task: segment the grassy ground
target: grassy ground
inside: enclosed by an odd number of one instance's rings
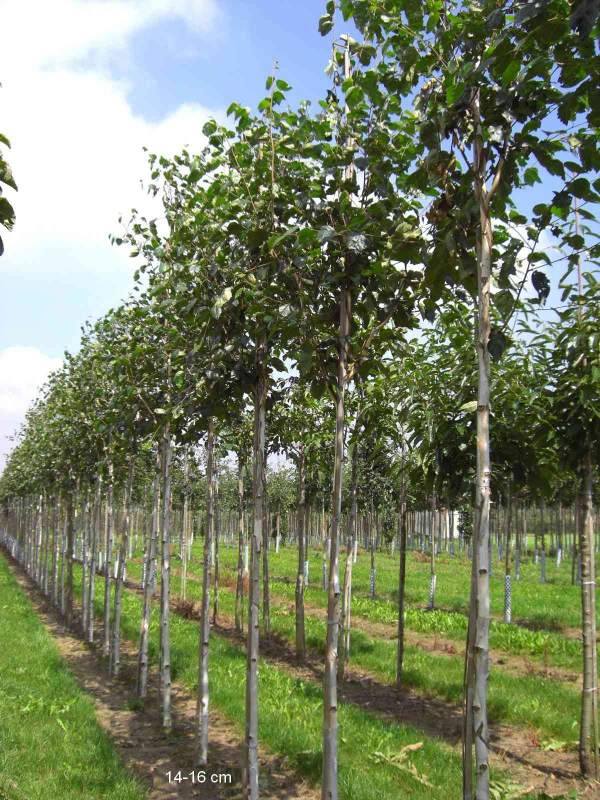
[[[461,783],[461,769],[458,752],[443,743],[429,738],[410,726],[391,723],[348,703],[339,703],[340,747],[339,760],[340,796],[346,800],[393,800],[401,795],[415,800],[459,796]],[[261,658],[260,665],[260,740],[273,751],[285,755],[291,766],[317,783],[321,772],[322,690],[318,683],[298,679]],[[243,648],[214,633],[211,638],[210,682],[211,686],[211,703],[236,724],[242,735],[245,712],[245,654]],[[191,691],[196,691],[197,682],[198,623],[173,615],[171,623],[171,659],[173,679],[181,682]],[[128,590],[124,593],[123,633],[126,638],[138,642],[141,597]],[[152,662],[156,664],[158,653],[158,611],[154,608],[150,632],[150,654]],[[97,579],[96,612],[101,613],[101,579]],[[421,742],[419,749],[402,750]],[[403,762],[398,757],[403,751],[406,755]]]
[[[146,795],[134,779],[125,771],[109,739],[96,722],[93,703],[79,688],[61,657],[49,634],[38,620],[29,602],[9,570],[4,556],[0,555],[0,796],[4,800],[47,800],[54,797],[63,800],[85,800],[105,798],[112,800],[140,800]]]
[[[575,741],[580,710],[580,694],[576,688],[536,675],[525,676],[513,675],[507,671],[496,669],[491,672],[489,687],[488,706],[490,720],[531,727],[543,740],[556,740],[568,743]],[[405,653],[404,685],[457,704],[462,701],[464,664],[462,655],[452,655],[427,652],[417,647],[407,646]],[[373,674],[385,683],[394,683],[397,642],[368,635],[356,629],[352,635],[352,664]],[[294,620],[287,609],[273,606],[271,613],[271,629],[293,644],[295,635]],[[322,653],[326,636],[326,622],[307,613],[305,617],[307,644]],[[234,605],[234,592],[226,588],[221,588],[219,594],[220,609],[226,614],[233,615]],[[187,596],[191,599],[200,600],[200,583],[190,580],[187,587]],[[175,598],[179,593],[179,577],[172,575],[172,591]],[[137,577],[140,573],[140,566],[131,564],[130,577]]]
[[[521,582],[513,581],[513,619],[527,623],[531,628],[515,624],[508,625],[497,619],[492,621],[490,628],[490,647],[500,651],[530,657],[547,665],[579,671],[581,667],[581,647],[578,640],[566,637],[559,631],[567,627],[578,627],[580,612],[580,589],[570,584],[570,569],[566,563],[558,570],[549,560],[547,569],[549,583],[539,584],[536,564],[523,564]],[[470,566],[466,561],[444,555],[437,558],[437,608],[433,613],[423,609],[427,602],[429,565],[410,555],[407,566],[406,600],[407,604],[406,625],[409,630],[441,636],[463,643],[466,635],[469,576]],[[368,596],[370,565],[368,555],[362,552],[354,566],[352,615],[372,621],[395,625],[397,621],[397,559],[386,554],[377,554],[377,598]],[[294,548],[281,548],[280,553],[270,552],[271,583],[273,595],[293,602],[297,553]],[[310,549],[310,583],[306,590],[306,602],[322,608],[326,608],[327,598],[321,587],[322,554]],[[503,580],[498,573],[491,579],[492,611],[499,613],[503,607]],[[237,558],[235,549],[221,547],[221,564],[223,573],[232,576]],[[200,572],[201,555],[201,541],[194,543],[191,572]]]

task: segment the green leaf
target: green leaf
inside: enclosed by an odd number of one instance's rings
[[[476,411],[478,406],[478,400],[472,400],[474,401],[469,401],[465,403],[460,407],[460,411],[463,411],[471,413]]]
[[[334,24],[333,18],[331,14],[326,14],[320,17],[318,25],[318,29],[319,33],[323,36],[327,35],[333,28]]]
[[[520,63],[516,60],[512,60],[507,66],[504,70],[502,74],[501,82],[504,87],[508,87],[514,80],[517,76],[519,72],[520,68]]]
[[[216,121],[211,119],[205,123],[202,129],[203,134],[208,137],[215,133],[217,129],[217,125]]]

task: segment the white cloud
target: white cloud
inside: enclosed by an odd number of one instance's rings
[[[51,371],[57,369],[61,363],[61,359],[49,357],[35,347],[13,346],[0,351],[0,414],[9,416],[22,415],[27,409]]]
[[[6,66],[29,70],[44,66],[68,63],[95,50],[114,51],[124,47],[133,34],[164,19],[179,18],[195,30],[208,31],[213,27],[219,17],[219,8],[216,0],[50,0],[0,0],[0,11],[3,23],[3,44],[0,62],[4,72]]]
[[[26,411],[51,372],[60,366],[61,359],[49,357],[35,347],[14,346],[0,350],[0,472],[4,466],[7,455],[12,446],[11,440],[22,422]]]
[[[31,2],[0,1],[4,43],[0,55],[2,130],[13,142],[10,161],[20,191],[12,196],[17,218],[14,232],[5,237],[6,252],[0,264],[1,271],[19,275],[56,274],[66,278],[72,273],[77,257],[48,263],[47,254],[67,249],[73,256],[80,247],[83,253],[78,270],[88,270],[84,258],[92,246],[103,256],[92,258],[89,272],[96,272],[99,263],[107,274],[123,269],[124,254],[119,253],[108,243],[108,234],[118,232],[118,215],[127,216],[130,208],[151,209],[150,200],[141,191],[140,180],[148,174],[143,146],[170,155],[185,145],[195,148],[203,145],[202,126],[209,117],[223,115],[194,103],[185,104],[163,119],[153,123],[134,113],[128,100],[128,84],[116,81],[99,68],[82,70],[73,61],[92,52],[104,54],[126,46],[129,36],[164,19],[179,18],[196,29],[208,30],[218,17],[216,0],[131,0],[127,2],[67,0]]]

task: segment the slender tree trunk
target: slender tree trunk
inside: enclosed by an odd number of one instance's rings
[[[598,778],[598,700],[596,632],[595,565],[593,514],[593,470],[592,447],[588,444],[583,466],[583,490],[581,498],[581,507],[582,517],[580,531],[580,545],[582,576],[581,585],[583,660],[583,680],[579,752],[581,772],[584,776]]]
[[[108,460],[108,479],[106,509],[105,539],[104,592],[104,625],[103,656],[108,657],[110,653],[110,644],[111,640],[110,629],[110,608],[112,559],[114,530],[114,511],[113,507],[114,483],[114,469],[112,459]]]
[[[511,540],[512,506],[512,487],[509,480],[507,499],[507,504],[505,542],[505,585],[504,608],[504,621],[509,624],[512,620],[512,598],[511,575],[511,560],[510,556]]]
[[[266,476],[267,448],[265,447],[264,463],[265,467],[263,474],[264,485],[263,490],[263,521],[262,530],[263,538],[262,542],[263,546],[262,558],[263,572],[262,576],[263,586],[263,605],[262,609],[263,635],[267,637],[270,633],[270,592],[269,569],[269,538],[270,532],[268,522],[268,505]]]
[[[437,578],[436,571],[436,545],[437,519],[437,499],[434,493],[431,498],[430,525],[430,539],[431,543],[430,566],[430,581],[428,607],[429,610],[434,610],[435,606],[435,599]]]
[[[217,466],[215,463],[214,472],[214,495],[213,502],[214,506],[213,525],[213,532],[214,546],[214,581],[213,585],[214,589],[213,608],[212,624],[217,625],[219,606],[219,590],[220,568],[220,554],[219,550],[220,546],[220,513],[218,491],[219,493],[217,471]]]
[[[129,459],[125,499],[125,511],[119,556],[117,577],[115,585],[114,614],[114,620],[112,640],[111,665],[111,674],[118,678],[120,671],[120,650],[121,626],[122,600],[125,576],[125,570],[131,526],[131,500],[133,484],[134,463],[132,454]]]
[[[73,613],[74,590],[73,583],[73,557],[74,535],[73,502],[73,494],[70,490],[67,495],[66,504],[66,586],[65,609],[65,616],[66,626],[70,627],[72,623]]]
[[[90,576],[88,594],[87,642],[91,644],[94,640],[94,625],[95,617],[94,608],[95,596],[98,535],[101,523],[102,476],[98,474],[96,479],[97,485],[91,523],[92,525],[90,547]]]
[[[352,453],[351,476],[350,494],[351,504],[347,540],[346,555],[340,623],[340,643],[338,661],[338,680],[344,680],[345,667],[350,655],[351,610],[352,588],[352,576],[354,544],[356,537],[357,509],[357,482],[358,460],[358,445],[355,444]]]
[[[57,607],[59,598],[58,583],[59,574],[60,540],[59,529],[61,525],[61,503],[59,495],[55,495],[55,501],[53,511],[53,517],[52,526],[53,530],[52,565],[52,602]]]
[[[145,699],[147,695],[147,687],[149,660],[148,656],[149,636],[149,631],[152,607],[152,598],[154,593],[159,525],[160,503],[161,458],[160,447],[156,447],[155,469],[152,486],[152,512],[151,529],[148,546],[144,587],[143,607],[140,628],[140,642],[138,655],[137,694],[139,698]]]
[[[180,557],[182,564],[181,582],[180,593],[182,599],[186,599],[187,581],[188,547],[188,537],[189,499],[189,474],[190,470],[189,463],[189,455],[187,450],[184,457],[184,500],[180,544]]]
[[[206,509],[207,513],[207,523],[205,535],[203,556],[202,591],[200,626],[198,694],[197,699],[197,720],[195,766],[207,765],[208,755],[209,702],[209,657],[210,623],[209,611],[210,607],[210,560],[213,534],[214,530],[214,443],[215,439],[214,426],[214,421],[211,417],[208,424],[206,477],[207,493]]]
[[[400,512],[400,545],[399,543],[400,554],[398,584],[399,588],[398,603],[399,601],[398,616],[398,645],[397,656],[396,685],[399,690],[402,686],[405,642],[404,643],[405,621],[405,594],[406,572],[407,527],[407,518],[406,503],[403,498],[401,503]],[[404,489],[402,493],[404,496]]]
[[[170,650],[170,517],[171,491],[171,444],[170,427],[168,423],[164,430],[162,440],[162,498],[161,521],[161,571],[160,640],[161,650],[160,667],[161,713],[162,727],[168,733],[171,729],[172,724],[171,713],[171,673]]]
[[[478,293],[478,327],[477,346],[478,368],[477,443],[476,512],[477,522],[472,558],[476,561],[475,586],[476,592],[474,624],[474,639],[471,643],[474,679],[474,689],[471,699],[476,767],[476,800],[489,800],[489,764],[488,743],[487,688],[489,671],[490,567],[489,561],[491,474],[489,422],[490,418],[490,368],[488,346],[490,334],[490,290],[493,237],[491,217],[486,182],[487,164],[479,111],[479,91],[471,102],[475,127],[474,148],[475,194],[479,206],[481,231],[479,235],[477,259]],[[464,765],[465,772],[471,769],[470,751]]]
[[[351,319],[351,290],[345,287],[341,291],[340,301],[339,346],[337,381],[335,445],[334,446],[334,466],[328,588],[327,633],[325,654],[324,685],[323,765],[322,778],[322,800],[337,800],[338,743],[337,686],[337,651],[338,647],[340,591],[338,564],[338,545],[341,517],[345,416],[345,393],[347,377],[348,347]]]
[[[251,541],[250,576],[248,606],[246,698],[246,721],[245,732],[246,762],[244,774],[245,789],[248,800],[258,800],[259,793],[258,730],[258,673],[259,639],[260,571],[260,559],[262,538],[264,490],[264,457],[266,434],[267,365],[267,348],[265,339],[261,338],[257,343],[256,354],[257,381],[254,392],[253,495],[253,527]]]
[[[245,538],[244,521],[244,482],[243,477],[244,465],[241,457],[238,453],[238,551],[235,614],[235,628],[238,633],[243,633],[243,614],[242,610],[244,593],[244,582],[247,581],[247,572],[244,568]]]
[[[306,495],[305,466],[305,451],[303,443],[300,447],[298,463],[298,501],[297,524],[298,554],[298,566],[295,593],[295,614],[296,656],[299,661],[304,661],[306,654],[304,603],[305,573],[304,563],[305,556]]]

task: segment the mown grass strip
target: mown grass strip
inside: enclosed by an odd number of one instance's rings
[[[110,800],[142,800],[147,794],[120,762],[112,742],[96,722],[93,702],[80,688],[61,657],[51,636],[37,618],[29,601],[12,575],[4,555],[0,555],[0,797],[5,800],[47,800],[54,797],[63,800],[85,800],[106,798]]]

